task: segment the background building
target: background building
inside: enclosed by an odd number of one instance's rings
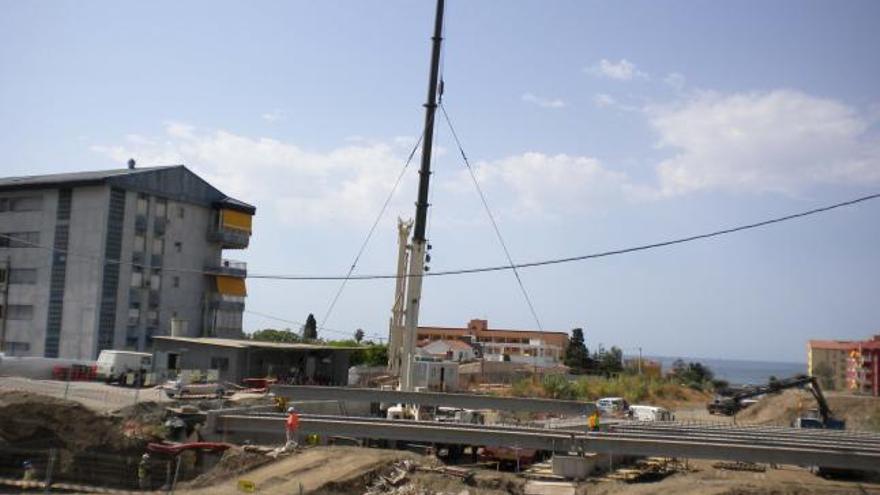
[[[240,336],[244,306],[246,265],[221,258],[224,249],[246,249],[251,233],[251,220],[256,208],[222,193],[183,166],[136,168],[133,162],[125,169],[0,179],[0,343],[6,354],[86,359],[95,358],[101,349],[120,348],[143,350],[151,348],[153,336],[171,334],[172,318],[180,336]]]
[[[523,363],[539,367],[555,367],[562,362],[568,343],[568,334],[564,332],[551,332],[528,330],[488,329],[488,320],[472,319],[465,328],[433,327],[418,327],[417,341],[458,340],[465,340],[481,348],[483,359],[501,361],[508,359],[512,362]]]
[[[832,385],[832,389],[843,390],[880,396],[880,335],[874,335],[871,339],[858,341],[822,340],[809,340],[808,345],[808,373],[821,379],[829,381],[824,385]]]
[[[283,383],[329,385],[347,385],[350,357],[356,348],[337,347],[299,343],[282,343],[220,338],[196,338],[165,336],[156,336],[153,361],[155,370],[163,375],[172,370],[218,370],[220,382],[241,383],[244,378],[276,377]]]

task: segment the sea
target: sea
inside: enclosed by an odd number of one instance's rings
[[[680,357],[684,362],[699,362],[711,369],[716,379],[726,380],[732,385],[754,385],[767,383],[770,377],[783,378],[807,373],[807,363],[721,359],[715,358]],[[664,373],[672,369],[673,362],[679,357],[657,356],[651,357],[645,356],[646,359],[659,360],[662,364],[662,368]]]

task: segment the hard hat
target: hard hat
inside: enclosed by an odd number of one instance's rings
[[[31,461],[27,460],[22,463],[23,467],[31,467],[32,465]]]
[[[290,406],[287,410],[288,413],[292,413],[296,411],[296,408],[294,406]]]
[[[142,458],[150,458],[150,454],[145,452],[142,456]]]

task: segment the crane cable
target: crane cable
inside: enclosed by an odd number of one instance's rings
[[[502,248],[520,289],[539,330],[544,330],[532,301],[519,273],[517,266],[514,262],[506,243],[502,235],[498,224],[489,206],[484,192],[480,186],[474,171],[466,154],[457,133],[445,108],[441,100],[439,106],[456,144],[473,184],[477,191],[483,206],[492,225],[497,238]]]
[[[362,255],[365,250],[385,212],[420,145],[424,136],[424,132],[422,132],[409,154],[379,212],[361,245],[346,275],[342,280],[321,322],[320,326],[324,326],[331,315],[348,281],[351,277]]]

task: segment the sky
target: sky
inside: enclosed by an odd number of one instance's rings
[[[880,29],[880,3],[869,1],[689,2],[447,1],[442,68],[445,105],[514,260],[524,262],[591,253],[661,241],[749,223],[880,192]],[[132,156],[142,166],[183,163],[226,193],[257,206],[250,248],[225,255],[248,263],[249,274],[345,275],[387,197],[422,127],[434,9],[432,1],[88,2],[1,1],[0,8],[0,140],[3,176],[119,168]],[[627,353],[804,362],[808,338],[865,338],[880,331],[880,200],[769,227],[665,248],[519,272],[544,330],[584,328],[588,348],[617,345]],[[393,281],[350,281],[327,316],[339,283],[250,279],[245,330],[292,327],[314,312],[327,338],[349,337],[360,327],[373,339],[387,338]],[[507,263],[445,122],[438,118],[428,230],[433,271]],[[472,318],[488,319],[491,328],[538,328],[511,272],[425,279],[420,322],[427,325],[462,326]],[[396,218],[414,216],[418,159],[409,166],[353,273],[393,274],[396,264]]]

